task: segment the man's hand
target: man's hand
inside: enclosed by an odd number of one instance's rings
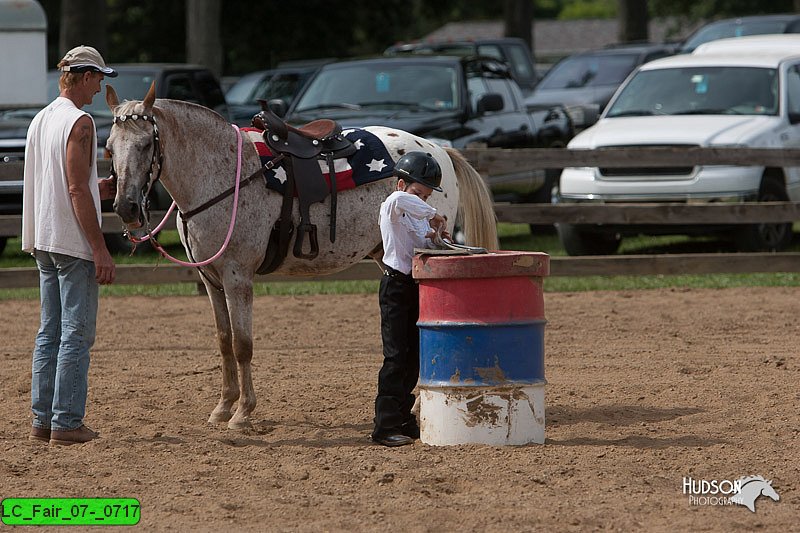
[[[94,251],[93,256],[93,260],[95,265],[96,275],[95,273],[96,281],[101,285],[110,284],[114,282],[115,278],[115,265],[112,257],[105,246],[100,250]]]
[[[116,195],[116,178],[112,176],[104,179],[98,179],[99,190],[100,194],[100,199],[105,200],[114,199]]]

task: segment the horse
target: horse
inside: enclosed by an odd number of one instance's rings
[[[212,257],[229,238],[228,246],[218,258],[200,270],[212,306],[221,358],[222,382],[220,398],[210,415],[208,423],[226,423],[229,430],[252,427],[251,417],[257,402],[251,375],[253,279],[265,256],[271,230],[281,211],[282,195],[255,182],[239,190],[235,226],[232,220],[233,200],[229,198],[213,204],[183,221],[183,215],[233,187],[239,157],[242,177],[252,175],[263,167],[253,142],[239,144],[238,129],[214,111],[193,103],[155,98],[155,83],[142,100],[120,102],[112,86],[107,85],[106,101],[115,118],[107,144],[118,185],[113,208],[129,229],[141,227],[145,208],[142,201],[154,181],[159,179],[178,207],[177,223],[181,242],[192,260]],[[443,169],[442,193],[435,192],[428,201],[452,224],[459,217],[467,244],[497,250],[496,220],[491,195],[484,180],[457,150],[446,148],[407,132],[378,126],[367,128],[383,142],[394,162],[406,152],[421,150],[432,154]],[[370,256],[379,263],[382,253],[378,216],[380,203],[397,187],[395,179],[383,179],[338,192],[338,234],[334,244],[325,238],[319,239],[319,254],[313,261],[288,255],[275,272],[285,276],[308,277],[339,272]],[[310,215],[313,220],[327,220],[330,216],[330,197],[311,206]],[[292,218],[296,228],[300,217],[297,205],[293,205]]]
[[[755,500],[762,495],[770,498],[774,501],[779,501],[780,497],[772,486],[772,480],[766,480],[761,476],[750,476],[739,479],[738,482],[741,487],[739,493],[729,499],[734,503],[745,506],[752,512],[755,512]]]

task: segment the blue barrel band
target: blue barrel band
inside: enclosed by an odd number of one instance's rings
[[[529,383],[544,379],[544,320],[538,320],[532,323],[518,324],[460,324],[447,323],[420,327],[420,385],[439,387],[468,386],[500,386]]]

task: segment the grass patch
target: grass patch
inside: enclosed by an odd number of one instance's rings
[[[800,273],[755,273],[749,274],[666,275],[646,276],[619,276],[551,277],[545,279],[544,286],[546,292],[568,292],[614,290],[630,290],[676,288],[708,288],[712,289],[760,286],[764,287],[779,286],[795,287],[800,286]]]

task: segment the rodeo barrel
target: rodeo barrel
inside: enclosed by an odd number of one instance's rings
[[[549,256],[543,253],[499,251],[481,255],[419,255],[414,258],[412,274],[420,284],[420,312],[418,325],[420,329],[420,414],[421,440],[428,445],[449,445],[473,443],[496,445],[519,445],[545,442],[544,315],[543,278],[549,274]]]

